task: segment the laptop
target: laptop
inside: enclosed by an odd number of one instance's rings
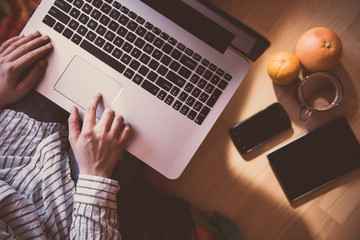
[[[54,50],[48,57],[48,67],[44,77],[37,87],[37,91],[67,111],[75,104],[79,107],[81,118],[93,94],[100,91],[104,98],[96,111],[99,119],[105,108],[111,108],[133,126],[133,133],[126,150],[168,178],[174,179],[179,177],[191,159],[246,75],[249,70],[249,60],[255,60],[270,44],[261,36],[207,2],[195,0],[46,0],[41,3],[22,32],[29,35],[37,30],[51,38]]]

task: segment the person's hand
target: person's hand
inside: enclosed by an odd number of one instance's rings
[[[0,47],[0,108],[1,108],[8,104],[17,102],[27,94],[33,88],[44,73],[47,65],[45,58],[48,53],[53,49],[49,37],[43,36],[38,32],[25,36],[22,35],[14,37],[3,43]]]
[[[80,131],[79,114],[78,110],[75,106],[71,109],[71,113],[68,121],[69,125],[69,141],[74,152],[79,168],[80,173],[83,174],[93,175],[107,178],[111,178],[112,171],[118,160],[131,131],[131,126],[125,122],[122,116],[116,116],[113,110],[109,109],[105,110],[99,122],[96,122],[96,112],[97,106],[102,96],[99,92],[98,94],[94,95],[85,113],[82,129]]]

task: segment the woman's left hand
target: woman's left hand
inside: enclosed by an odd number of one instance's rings
[[[3,43],[0,47],[0,108],[4,107],[5,105],[17,102],[27,94],[36,84],[43,75],[45,71],[47,64],[45,57],[53,49],[49,37],[43,36],[38,32],[25,36],[22,35],[14,37]]]

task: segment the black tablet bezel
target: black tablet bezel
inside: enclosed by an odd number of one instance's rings
[[[287,198],[291,202],[296,201],[324,186],[341,176],[359,167],[360,167],[360,145],[350,126],[344,117],[340,117],[317,129],[268,154],[267,156],[271,166]]]

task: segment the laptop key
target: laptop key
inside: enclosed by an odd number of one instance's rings
[[[183,55],[180,60],[181,63],[184,64],[184,65],[192,70],[194,70],[197,65],[197,63],[193,60],[187,56],[185,55]]]
[[[171,95],[176,96],[179,94],[180,90],[178,87],[174,86],[171,90],[170,93]]]
[[[175,45],[176,45],[177,41],[177,40],[171,37],[170,38],[168,41],[170,44]]]
[[[148,65],[151,69],[156,70],[159,65],[159,63],[153,59],[152,59]]]
[[[199,54],[195,53],[193,56],[193,60],[194,59],[199,62],[202,58]]]
[[[81,36],[85,36],[86,32],[87,34],[88,29],[84,26],[80,26],[77,31],[77,34],[78,32]]]
[[[175,98],[173,96],[169,95],[168,95],[165,100],[165,103],[169,105],[171,105]]]
[[[131,30],[131,31],[135,31],[135,30],[138,26],[138,24],[132,20],[127,24],[127,28]]]
[[[199,125],[201,125],[210,111],[210,109],[209,108],[205,106],[201,111],[198,116],[195,120],[195,122]]]
[[[48,15],[46,15],[43,20],[43,24],[44,23],[50,27],[53,27],[56,22],[56,20],[50,16]]]
[[[132,11],[131,10],[128,14],[129,17],[133,19],[136,19],[137,15],[137,14]]]
[[[101,8],[101,11],[107,14],[110,13],[110,12],[112,8],[111,6],[106,3],[104,3]]]
[[[223,80],[221,80],[218,86],[219,86],[220,89],[224,90],[228,84],[229,83]]]
[[[102,15],[101,19],[100,17],[100,23],[104,25],[105,26],[107,26],[109,23],[110,22],[110,18],[105,15]]]
[[[105,44],[105,40],[103,38],[99,37],[97,37],[96,41],[95,39],[95,43],[98,47],[103,48],[101,47]]]
[[[78,8],[81,8],[83,6],[84,2],[85,1],[79,0],[75,0],[73,4],[75,6]]]
[[[181,65],[177,62],[176,61],[172,61],[169,67],[175,72],[177,72],[179,69]]]
[[[152,43],[155,38],[155,35],[150,32],[148,32],[145,36],[145,40],[146,40],[151,43],[151,41]]]
[[[156,84],[166,91],[170,91],[170,90],[173,86],[173,84],[172,84],[168,81],[165,79],[161,77],[160,76],[156,82]]]
[[[185,105],[181,108],[180,113],[184,114],[182,115],[187,115],[188,111],[189,113],[190,108],[186,105]]]
[[[145,28],[149,29],[147,30],[152,30],[154,26],[152,26],[154,25],[149,22],[146,22],[145,24]]]
[[[181,88],[183,87],[186,82],[184,79],[175,73],[171,71],[169,71],[169,72],[166,76],[166,77],[168,80]]]
[[[191,73],[191,71],[184,67],[181,67],[179,71],[177,72],[186,79],[190,77]]]
[[[224,77],[225,79],[225,80],[229,81],[233,78],[232,77],[230,74],[226,73]]]
[[[80,35],[76,34],[75,33],[71,40],[73,43],[78,44],[80,43],[82,39]]]
[[[170,44],[166,43],[165,43],[163,47],[162,48],[162,49],[165,53],[170,54],[173,49],[173,48]]]
[[[145,41],[142,39],[141,38],[137,38],[134,44],[136,45],[134,46],[136,46],[141,49],[142,49],[145,44]]]
[[[144,81],[141,86],[143,88],[149,92],[153,95],[157,95],[158,91],[159,93],[160,88],[155,85],[147,80],[144,80]]]
[[[191,110],[189,114],[187,116],[190,120],[194,120],[197,114],[194,110]]]
[[[182,54],[181,52],[176,49],[175,48],[171,54],[171,58],[172,57],[177,60],[179,60]]]
[[[141,84],[144,79],[143,77],[137,74],[136,74],[133,79],[133,82],[139,85]]]
[[[160,35],[161,31],[159,28],[155,27],[156,28],[153,28],[152,32],[157,35]]]
[[[135,60],[132,60],[131,64],[130,62],[130,67],[134,70],[136,71],[140,66],[141,65],[138,61],[134,59]]]
[[[122,37],[125,37],[126,33],[127,35],[128,30],[127,30],[122,26],[118,29],[117,34],[118,34]]]
[[[125,69],[125,65],[124,65],[107,54],[92,44],[86,40],[83,40],[81,44],[80,45],[84,50],[88,51],[88,52],[107,64],[108,65],[120,73],[123,73]]]
[[[96,9],[95,8],[91,14],[91,17],[95,19],[96,20],[98,20],[101,16],[101,12]]]
[[[128,68],[127,68],[124,73],[124,76],[128,78],[129,79],[130,79],[134,76],[135,72],[132,70]]]
[[[128,14],[130,10],[124,6],[122,6],[120,10],[122,12],[125,14]]]
[[[179,110],[181,108],[182,104],[180,101],[176,100],[173,106],[173,107],[175,110]]]
[[[49,14],[61,22],[66,25],[70,20],[70,17],[57,8],[55,7],[51,7],[49,11]]]
[[[141,26],[139,26],[136,31],[136,35],[137,34],[142,37],[146,34],[147,30]]]
[[[147,79],[148,79],[153,82],[156,82],[154,81],[158,78],[158,74],[153,71],[149,71],[151,72],[147,75]]]
[[[73,31],[67,28],[66,28],[64,32],[63,31],[63,36],[64,36],[68,39],[70,39],[73,33]]]
[[[54,27],[55,31],[59,32],[60,33],[64,30],[65,26],[59,22],[57,22]]]
[[[87,3],[86,2],[82,9],[82,11],[86,13],[86,14],[90,14],[93,9],[94,8]]]
[[[149,64],[147,63],[149,62],[151,58],[147,55],[144,53],[143,53],[140,58],[139,60],[143,63],[145,64]]]
[[[138,72],[143,76],[146,76],[149,71],[149,70],[150,69],[145,66],[141,66]]]
[[[120,23],[125,26],[127,24],[129,20],[129,18],[124,15],[121,15],[118,21]]]
[[[122,5],[118,2],[116,0],[113,4],[113,7],[117,8],[115,9],[120,9]]]
[[[114,48],[114,46],[112,44],[108,43],[106,43],[103,49],[107,52],[110,53],[111,53]]]
[[[109,41],[112,42],[115,37],[115,34],[113,32],[109,31],[105,34],[105,38]]]
[[[54,4],[56,6],[65,12],[68,13],[72,7],[71,6],[71,5],[66,2],[62,0],[56,0]]]
[[[102,0],[94,0],[92,3],[93,6],[97,8],[100,8],[103,3]]]
[[[213,107],[215,103],[218,99],[220,96],[222,92],[218,89],[215,89],[213,93],[210,97],[206,104],[210,107]]]
[[[122,48],[125,52],[130,53],[133,47],[130,43],[126,42],[125,43]]]
[[[83,14],[81,14],[81,15],[78,20],[80,21],[78,22],[84,23],[82,24],[86,25],[89,19],[89,17],[87,15]]]
[[[132,59],[129,55],[125,54],[124,54],[121,59],[122,62],[126,64],[129,64]]]
[[[167,95],[167,93],[165,91],[161,90],[159,94],[157,96],[160,100],[164,100]]]
[[[124,41],[122,38],[118,37],[116,37],[114,41],[114,44],[119,47],[119,48],[123,45]]]
[[[145,23],[145,19],[141,18],[143,17],[138,16],[136,19],[136,23],[137,22],[142,25],[143,24]]]
[[[95,30],[98,25],[99,24],[92,19],[91,18],[87,25],[90,29]]]
[[[110,14],[110,17],[114,19],[115,20],[117,20],[121,14],[120,12],[114,9],[113,9]]]
[[[120,59],[120,58],[123,53],[120,49],[116,48],[115,49],[112,54],[112,56],[113,56],[118,59]]]
[[[202,79],[198,82],[197,86],[201,89],[205,89],[204,88],[207,83],[207,81],[203,79]]]
[[[79,24],[78,22],[72,19],[69,24],[68,26],[73,30],[76,30],[78,28]]]

